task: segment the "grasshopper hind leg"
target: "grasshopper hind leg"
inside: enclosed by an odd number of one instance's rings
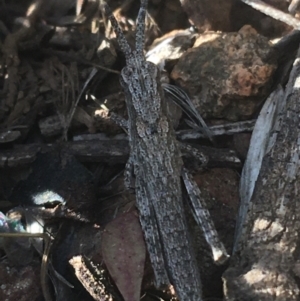
[[[198,224],[202,229],[206,240],[212,251],[213,258],[216,264],[223,264],[229,257],[223,244],[220,240],[209,212],[204,201],[202,200],[201,196],[201,192],[198,186],[184,167],[182,173],[182,177],[190,200],[189,204],[191,208],[194,218]]]
[[[143,230],[146,243],[151,262],[155,276],[155,285],[159,288],[164,287],[170,285],[170,281],[166,269],[166,265],[163,253],[162,244],[159,235],[154,235],[160,232],[156,221],[153,217],[155,216],[154,208],[149,202],[150,198],[146,196],[147,192],[142,189],[137,189],[136,191],[137,201],[137,206],[139,211],[140,217],[140,222]],[[137,187],[141,187],[137,181]]]

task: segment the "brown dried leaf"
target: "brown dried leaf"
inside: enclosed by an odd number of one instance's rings
[[[111,276],[115,282],[125,301],[140,301],[140,296],[141,284],[143,276],[146,252],[146,250],[142,232],[136,212],[129,212],[119,216],[107,225],[103,233],[102,242],[102,249],[103,259]]]

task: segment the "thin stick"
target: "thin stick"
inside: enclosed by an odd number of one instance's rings
[[[300,21],[297,19],[288,14],[281,11],[259,0],[241,0],[241,1],[259,11],[266,15],[271,17],[288,25],[291,26],[295,29],[299,29],[300,27]]]

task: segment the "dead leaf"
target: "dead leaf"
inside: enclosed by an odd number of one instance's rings
[[[140,296],[141,284],[143,276],[145,261],[146,249],[140,224],[136,212],[129,212],[119,216],[107,225],[103,233],[102,242],[102,249],[103,259],[111,276],[115,282],[125,301],[140,301]]]

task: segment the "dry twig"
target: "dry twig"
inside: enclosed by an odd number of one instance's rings
[[[259,0],[241,0],[241,1],[259,11],[264,14],[284,23],[294,28],[295,29],[299,29],[300,27],[300,21],[297,19],[288,14],[281,11]]]

